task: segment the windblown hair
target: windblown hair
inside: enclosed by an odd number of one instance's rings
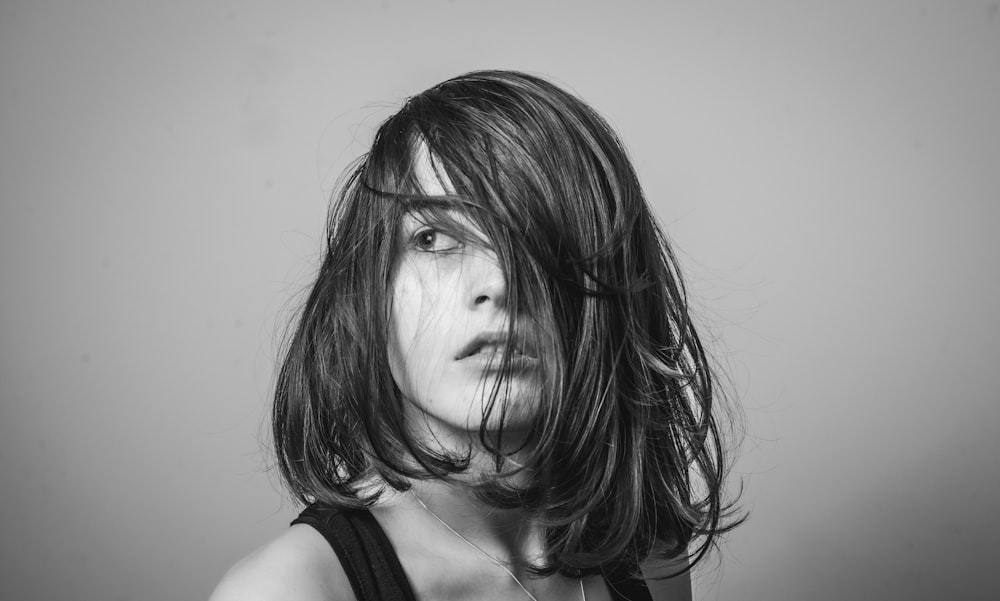
[[[470,469],[469,455],[457,456],[414,440],[403,417],[405,400],[390,373],[388,332],[393,274],[401,251],[400,222],[410,212],[463,235],[453,216],[457,209],[485,234],[506,278],[510,330],[529,327],[543,333],[539,351],[544,377],[532,426],[530,475],[513,486],[500,448],[508,405],[498,383],[485,407],[479,439],[496,458],[496,474],[482,474],[477,494],[498,507],[523,507],[546,525],[548,557],[538,573],[588,574],[657,557],[689,556],[694,566],[721,535],[741,521],[723,492],[729,461],[712,369],[689,315],[685,290],[673,254],[648,205],[623,145],[608,124],[582,100],[541,78],[516,72],[482,71],[455,77],[411,98],[378,128],[372,147],[345,178],[331,208],[325,257],[290,341],[277,383],[272,422],[277,462],[287,486],[300,501],[358,507],[374,504],[382,491],[371,482],[406,491],[412,478],[447,478]],[[427,196],[414,175],[415,156],[422,147],[428,151],[434,170],[454,187],[447,195]],[[500,427],[487,432],[487,417],[499,416]]]

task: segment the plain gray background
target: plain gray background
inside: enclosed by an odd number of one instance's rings
[[[546,76],[575,90],[610,118],[632,153],[648,194],[677,247],[711,345],[746,413],[748,433],[736,474],[745,478],[750,521],[730,536],[718,563],[698,571],[697,599],[792,600],[986,598],[997,594],[1000,488],[997,379],[1000,360],[1000,17],[996,1],[704,2],[437,1],[131,2],[4,0],[0,8],[0,598],[163,601],[205,598],[229,565],[283,528],[296,512],[266,470],[264,423],[280,336],[317,263],[327,199],[338,174],[369,142],[373,127],[404,98],[446,78],[476,68],[518,68]]]

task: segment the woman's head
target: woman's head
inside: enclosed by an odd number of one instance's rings
[[[623,146],[606,122],[581,100],[543,79],[515,72],[487,71],[458,76],[413,97],[378,129],[371,149],[348,176],[331,211],[327,252],[279,375],[273,430],[282,472],[298,497],[347,504],[374,502],[358,488],[375,480],[403,490],[411,478],[444,477],[469,469],[470,451],[493,453],[497,475],[509,473],[504,459],[511,440],[530,456],[531,477],[514,484],[482,472],[480,495],[498,505],[522,504],[548,524],[553,569],[594,569],[609,562],[647,554],[657,542],[678,553],[694,534],[712,537],[719,529],[723,460],[712,410],[712,379],[698,338],[689,320],[684,292],[669,246],[656,224]],[[444,448],[425,433],[439,427],[472,433],[469,448]],[[709,492],[695,495],[691,479]]]

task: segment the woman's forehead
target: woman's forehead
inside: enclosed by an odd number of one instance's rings
[[[415,147],[413,161],[413,173],[421,193],[428,196],[447,195],[455,193],[455,188],[440,162],[433,157],[425,140],[419,140]]]

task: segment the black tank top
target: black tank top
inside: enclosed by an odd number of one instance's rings
[[[344,509],[316,503],[308,506],[291,524],[307,524],[321,533],[334,550],[350,582],[358,601],[416,601],[413,591],[388,537],[369,511],[362,509]],[[605,573],[605,580],[614,601],[652,601],[645,583],[630,576],[627,570]]]

